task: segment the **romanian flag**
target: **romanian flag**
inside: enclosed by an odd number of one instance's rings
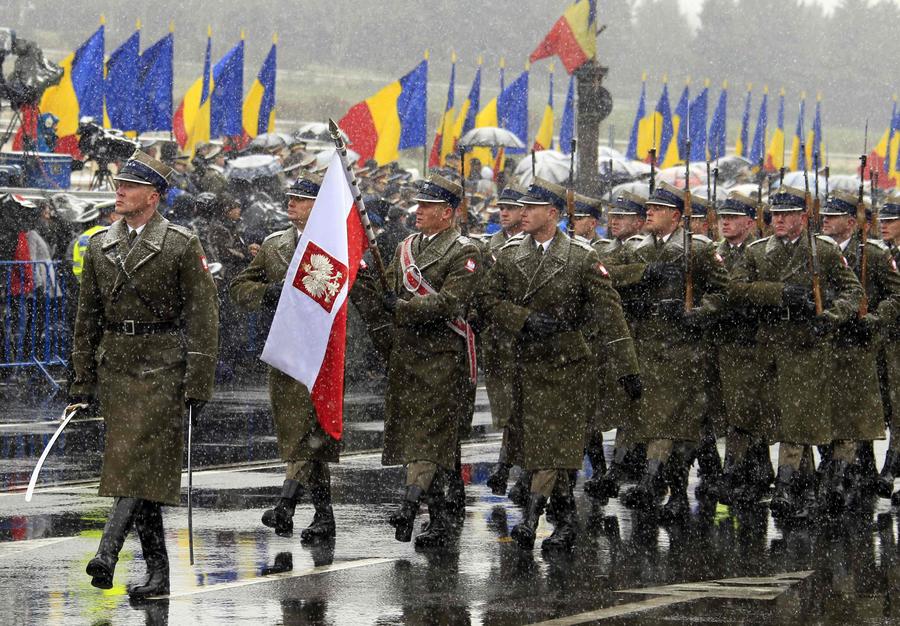
[[[664,76],[663,80],[664,84],[664,88],[654,112],[640,120],[638,127],[637,148],[638,159],[645,160],[649,160],[649,152],[651,148],[658,148],[661,144],[662,135],[664,131],[664,117],[662,113],[662,108],[668,109],[667,77]],[[663,104],[663,98],[665,98],[665,104]]]
[[[138,128],[141,101],[139,97],[140,59],[140,22],[138,22],[135,32],[120,46],[111,53],[106,63],[105,83],[104,87],[105,95],[104,127],[114,128],[126,131],[134,131]]]
[[[202,142],[208,142],[210,137],[210,94],[213,88],[211,70],[211,28],[209,28],[204,63],[203,75],[193,83],[186,93],[174,115],[173,122],[173,131],[179,145],[188,153],[193,154],[196,144]]]
[[[571,141],[574,137],[575,126],[574,87],[574,75],[570,79],[559,134],[560,151],[568,155],[571,151]]]
[[[270,50],[262,64],[258,74],[248,92],[243,104],[242,113],[244,133],[251,138],[263,133],[273,132],[275,127],[275,102],[276,58],[277,36],[275,36]]]
[[[553,67],[551,63],[549,78],[549,97],[547,106],[545,108],[544,113],[533,144],[533,150],[538,151],[548,149],[552,147],[553,132],[554,124],[553,97]]]
[[[801,100],[799,106],[799,112],[795,132],[792,141],[789,170],[792,171],[802,171],[807,169],[807,163],[805,150],[801,150],[801,144],[805,143],[805,139],[803,130],[804,126],[805,104],[806,93],[801,93]]]
[[[103,123],[104,67],[104,53],[105,47],[104,28],[105,20],[101,17],[101,26],[77,50],[63,59],[59,64],[64,73],[60,82],[46,90],[41,99],[39,107],[41,113],[51,113],[59,119],[57,130],[58,140],[56,151],[79,156],[77,132],[80,118],[90,116],[98,123]]]
[[[892,99],[892,111],[888,126],[881,137],[879,141],[868,154],[868,163],[874,168],[881,169],[883,173],[888,174],[890,171],[890,163],[887,157],[889,150],[895,139],[895,129],[897,117],[897,95],[895,94]]]
[[[748,84],[745,100],[745,104],[742,115],[740,132],[735,147],[735,154],[745,158],[748,156],[749,136],[749,127],[752,85]]]
[[[457,58],[455,52],[451,55],[451,71],[445,110],[436,132],[434,141],[429,158],[428,166],[432,168],[439,167],[444,164],[447,155],[454,150],[454,139],[452,135],[452,130],[455,112],[454,103],[455,81],[455,67]]]
[[[785,135],[784,132],[784,99],[785,93],[782,87],[779,97],[779,105],[777,121],[777,126],[775,130],[771,141],[766,152],[765,167],[766,171],[777,171],[784,166]]]
[[[240,137],[243,133],[242,107],[243,95],[244,36],[242,32],[240,41],[217,62],[212,71],[212,79],[213,87],[210,99],[210,137]]]
[[[477,71],[466,100],[462,104],[456,117],[456,121],[453,125],[452,138],[454,150],[458,141],[461,136],[473,128],[475,128],[476,122],[476,118],[480,105],[481,64],[483,62],[479,56]]]
[[[629,138],[629,143],[626,152],[626,158],[632,160],[643,159],[647,154],[640,154],[639,149],[639,144],[641,124],[646,116],[646,72],[642,77],[642,85],[641,92],[635,116]]]
[[[707,156],[707,126],[709,81],[707,80],[703,90],[694,100],[690,106],[688,127],[691,144],[690,160],[696,162],[705,161]]]
[[[426,142],[426,94],[428,67],[427,53],[425,58],[410,72],[365,100],[353,106],[339,122],[340,127],[345,131],[351,140],[353,149],[359,154],[361,163],[373,158],[381,165],[398,160],[399,150],[419,146],[424,146]]]
[[[582,65],[596,56],[596,0],[576,0],[557,21],[543,40],[530,55],[529,61],[532,62],[555,55],[559,56],[567,72],[571,74]]]
[[[752,146],[750,151],[749,158],[754,168],[758,168],[762,162],[764,168],[768,168],[764,162],[766,151],[767,127],[767,109],[768,87],[764,86],[763,98],[760,105]],[[781,116],[783,124],[783,109]]]
[[[516,80],[511,83],[495,98],[490,101],[475,117],[475,127],[501,127],[514,133],[523,143],[527,146],[528,122],[528,88],[529,72],[527,68]],[[498,164],[494,162],[498,155],[489,148],[479,148],[470,149],[466,154],[466,170],[468,174],[468,162],[476,158],[484,165],[492,165],[497,172]],[[525,150],[508,148],[505,152],[522,152]]]
[[[673,119],[669,101],[667,79],[664,79],[663,90],[654,113],[657,119],[654,123],[654,128],[658,129],[658,136],[654,138],[654,145],[657,149],[657,164],[661,161],[662,155],[665,155],[669,145],[672,141],[674,134]]]
[[[708,149],[708,160],[717,160],[725,156],[726,150],[726,143],[727,93],[727,82],[724,82],[716,108],[713,113],[709,128]]]
[[[661,150],[661,159],[660,168],[666,168],[673,167],[684,160],[684,151],[686,144],[686,124],[682,124],[682,121],[687,121],[689,106],[689,79],[683,90],[672,116],[672,122],[673,136],[674,141],[670,140],[665,150]]]
[[[142,53],[139,62],[138,92],[140,101],[136,124],[134,130],[138,132],[155,131],[168,131],[173,129],[173,76],[174,36],[170,25],[170,32]]]

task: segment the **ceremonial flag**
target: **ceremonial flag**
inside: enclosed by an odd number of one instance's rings
[[[173,117],[173,131],[178,144],[192,156],[197,143],[210,141],[210,94],[214,86],[211,71],[211,28],[208,28],[208,36],[204,59],[203,75],[195,81],[187,91]]]
[[[716,160],[725,156],[726,149],[727,85],[727,80],[723,85],[718,102],[713,114],[709,129],[708,154],[709,160]]]
[[[662,97],[666,98],[666,107],[668,107],[668,100],[666,84],[667,82],[667,75],[663,77],[664,89],[654,111],[640,120],[638,126],[637,147],[636,151],[638,160],[648,160],[650,148],[660,146],[661,136],[663,131],[662,116],[659,109],[662,105]]]
[[[683,161],[686,142],[686,123],[682,125],[682,121],[687,122],[689,107],[689,78],[688,82],[685,86],[679,99],[672,117],[673,136],[674,141],[670,140],[665,151],[660,153],[662,156],[660,166],[662,168],[667,168],[672,167]]]
[[[138,132],[157,131],[168,131],[173,129],[173,75],[174,36],[170,25],[170,32],[143,52],[140,57],[138,86],[139,100],[137,119],[134,130]]]
[[[657,118],[655,125],[658,130],[658,138],[654,139],[654,145],[657,146],[657,162],[660,163],[663,159],[674,136],[674,130],[672,114],[669,101],[667,85],[667,79],[664,77],[663,90],[654,114]]]
[[[529,72],[527,67],[520,75],[501,92],[497,99],[497,109],[500,127],[513,132],[522,142],[526,147],[528,140],[528,106]],[[506,153],[523,153],[528,150],[524,148],[506,148]]]
[[[824,143],[822,134],[821,119],[821,94],[817,94],[816,107],[814,120],[812,128],[808,134],[806,145],[806,155],[807,163],[811,164],[813,171],[818,171],[824,156]]]
[[[306,226],[294,252],[261,357],[265,362],[308,387],[318,421],[324,431],[336,441],[342,438],[342,425],[346,336],[347,298],[360,267],[367,240],[339,155],[334,153]]]
[[[750,151],[749,158],[754,168],[758,168],[760,162],[764,160],[766,154],[767,116],[767,109],[768,87],[764,85],[764,91],[762,100],[760,106],[752,146]],[[780,115],[783,123],[783,106]],[[764,168],[768,168],[764,162]]]
[[[789,167],[790,171],[802,171],[807,169],[807,164],[805,152],[800,150],[801,142],[805,143],[803,131],[804,125],[805,103],[806,94],[801,92],[801,99],[799,107],[799,112],[796,126],[795,133],[792,139],[790,162]]]
[[[709,80],[707,80],[703,90],[694,100],[691,104],[689,111],[690,118],[689,123],[691,146],[690,160],[696,162],[705,161],[707,156],[707,138],[708,94]]]
[[[244,33],[242,31],[240,41],[217,62],[212,71],[213,81],[213,87],[210,102],[210,137],[240,137],[243,133],[243,122],[242,118],[243,98]]]
[[[120,46],[110,54],[106,67],[104,91],[105,104],[104,127],[126,131],[135,131],[139,123],[138,117],[140,112],[141,101],[139,97],[140,61],[140,22],[138,21],[135,32]]]
[[[559,56],[566,70],[570,74],[586,62],[596,57],[596,0],[576,0],[557,21],[543,40],[530,55],[529,59],[532,63],[540,59],[555,55]]]
[[[251,138],[264,133],[273,132],[275,128],[275,96],[277,35],[275,35],[270,50],[263,62],[256,79],[251,86],[244,101],[242,112],[244,134]]]
[[[879,141],[868,154],[868,162],[873,168],[880,169],[886,174],[890,173],[891,165],[890,161],[887,156],[890,152],[890,146],[894,143],[897,114],[897,95],[892,96],[892,111],[888,126],[881,137]]]
[[[63,75],[59,83],[46,89],[43,94],[39,106],[40,113],[50,113],[58,118],[56,152],[80,156],[77,133],[80,119],[84,117],[92,117],[96,123],[102,124],[103,120],[105,21],[101,16],[101,25],[83,44],[61,61],[59,65],[63,70]]]
[[[454,51],[451,57],[451,70],[445,110],[437,129],[428,164],[432,168],[443,165],[447,155],[454,150],[454,139],[452,135],[452,127],[454,119],[455,66],[457,58]]]
[[[751,97],[751,85],[748,83],[744,107],[742,116],[740,132],[735,147],[735,153],[740,156],[746,158],[749,144],[749,128]]]
[[[353,150],[359,154],[361,163],[373,158],[380,166],[399,159],[399,150],[426,145],[426,95],[428,67],[427,53],[425,58],[413,70],[365,100],[351,107],[339,123],[352,142]]]
[[[559,135],[560,151],[567,155],[571,152],[571,141],[574,136],[575,110],[574,95],[574,76],[571,76],[569,83],[566,100],[561,123]]]
[[[782,87],[779,96],[779,106],[777,120],[777,125],[766,153],[765,169],[768,171],[777,171],[785,165],[784,160],[785,139],[784,126],[784,116],[785,92]]]
[[[548,103],[545,108],[543,116],[533,144],[533,150],[538,151],[548,149],[552,147],[553,132],[554,124],[553,97],[553,66],[551,63],[549,77],[549,94]]]
[[[642,120],[646,117],[646,79],[647,75],[646,72],[642,76],[642,85],[641,92],[635,116],[629,138],[629,143],[626,152],[626,158],[633,160],[641,158],[638,150],[639,146],[639,137]]]

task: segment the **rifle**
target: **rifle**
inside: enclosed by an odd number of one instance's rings
[[[571,150],[570,166],[566,196],[567,220],[567,233],[570,238],[574,238],[575,203],[574,194],[574,173],[576,146],[576,139],[572,138],[570,146]]]
[[[707,226],[710,234],[710,238],[714,240],[718,239],[718,227],[717,204],[717,188],[719,168],[717,166],[712,169],[712,186],[711,205],[707,213]]]
[[[536,177],[536,154],[534,149],[532,149],[531,152],[531,164],[532,182]]]
[[[821,287],[820,269],[817,248],[816,236],[813,231],[812,226],[809,222],[812,218],[812,203],[809,183],[808,170],[804,167],[804,178],[805,190],[804,201],[807,218],[807,235],[810,251],[810,268],[812,275],[812,288],[815,305],[816,315],[821,315],[824,310]],[[801,141],[800,146],[801,155],[803,154],[806,146]]]
[[[868,312],[868,297],[867,293],[868,271],[868,258],[867,243],[869,231],[869,222],[866,216],[864,197],[864,175],[867,162],[867,122],[864,142],[864,150],[860,157],[860,179],[858,191],[857,213],[856,218],[858,227],[860,231],[860,282],[862,286],[862,294],[859,305],[858,316],[861,320]],[[870,183],[872,175],[870,172]],[[874,192],[874,181],[873,183],[873,194]]]
[[[468,199],[466,191],[466,182],[464,156],[465,148],[460,146],[459,150],[460,156],[460,169],[462,192],[462,198],[459,206],[457,210],[457,216],[459,220],[460,231],[463,236],[468,236]]]
[[[333,119],[329,119],[329,131],[338,153],[358,211],[368,240],[369,247],[379,278],[380,285],[385,292],[389,291],[391,288],[387,280],[384,263],[378,246],[373,227],[372,227],[356,177],[351,165],[347,162],[347,150],[339,128]]]
[[[608,164],[608,196],[610,207],[613,201],[613,159],[609,159]]]
[[[693,308],[693,294],[694,290],[693,271],[692,244],[692,209],[690,187],[690,159],[691,141],[688,134],[686,141],[685,172],[684,203],[684,223],[683,236],[684,258],[685,290],[685,301],[684,306],[686,312],[690,312]]]
[[[759,165],[759,176],[757,194],[757,204],[756,223],[760,238],[764,235],[765,229],[765,224],[764,207],[762,201],[762,191],[763,181],[765,177],[764,170],[764,162],[761,157]]]
[[[819,157],[817,149],[813,156],[813,165],[815,170],[814,175],[814,185],[815,197],[813,203],[813,218],[815,226],[815,231],[817,234],[820,230],[820,214],[821,204],[819,194],[819,180],[818,163]]]
[[[650,175],[649,192],[651,196],[655,189],[656,161],[657,154],[656,143],[656,115],[654,112],[653,117],[653,146],[649,149],[650,167]]]

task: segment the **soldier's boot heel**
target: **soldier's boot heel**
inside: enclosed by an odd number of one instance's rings
[[[873,441],[859,441],[857,448],[857,458],[854,464],[858,480],[855,481],[862,496],[870,495],[875,493],[878,485],[879,477],[875,456]]]
[[[661,498],[664,487],[661,480],[661,475],[663,464],[658,460],[652,459],[647,461],[646,468],[639,482],[621,497],[622,504],[628,508],[640,510],[650,510]]]
[[[529,550],[533,549],[536,537],[536,532],[540,517],[543,512],[546,501],[546,497],[537,493],[531,493],[528,499],[528,505],[525,511],[525,515],[521,523],[515,526],[511,532],[511,536],[522,550]]]
[[[661,520],[665,523],[677,524],[683,521],[690,513],[690,506],[687,491],[690,466],[690,461],[677,454],[674,454],[666,464],[666,475],[670,490],[668,499],[661,509],[660,514]]]
[[[301,532],[301,544],[307,544],[334,539],[336,532],[335,518],[332,506],[330,482],[328,478],[319,478],[310,491],[310,498],[315,510],[314,516],[310,525]]]
[[[92,577],[91,585],[101,589],[111,589],[119,553],[124,543],[125,538],[133,522],[141,501],[135,498],[118,497],[115,500],[103,532],[96,556],[90,560],[86,567],[86,573]]]
[[[574,497],[570,496],[560,497],[557,507],[557,522],[551,536],[544,540],[541,545],[541,551],[567,551],[572,549],[576,541],[578,532],[577,515],[577,510]]]
[[[527,471],[523,469],[513,486],[509,491],[507,495],[510,501],[519,506],[525,506],[527,502],[530,489],[531,477],[531,472]]]
[[[880,497],[885,498],[890,498],[894,490],[895,469],[898,458],[898,453],[892,450],[888,450],[885,457],[885,462],[877,480],[877,492]]]
[[[126,588],[131,599],[141,599],[156,596],[167,595],[170,589],[169,568],[169,562],[166,548],[161,506],[155,502],[144,501],[140,514],[136,518],[136,525],[143,555],[147,568],[147,578],[142,584]]]
[[[505,495],[507,488],[510,465],[505,463],[497,463],[494,467],[491,473],[486,480],[486,485],[494,495]]]
[[[796,507],[796,501],[791,489],[794,478],[797,472],[793,467],[785,465],[779,467],[775,482],[775,491],[770,502],[770,510],[774,518],[786,518],[791,515]]]
[[[297,502],[301,496],[302,491],[302,487],[298,481],[289,479],[284,481],[280,498],[275,507],[264,512],[261,522],[268,527],[273,528],[278,536],[289,537],[293,535],[293,518]]]
[[[609,498],[619,498],[620,483],[625,479],[626,470],[620,462],[613,461],[603,475],[593,477],[584,483],[584,489],[585,493],[599,501],[601,500],[608,501]]]
[[[833,514],[840,514],[846,509],[847,503],[847,493],[845,483],[847,473],[848,465],[845,461],[832,459],[829,469],[829,473],[825,478],[822,490],[824,501],[823,503],[826,511]]]
[[[427,529],[415,537],[415,549],[421,549],[440,548],[449,543],[453,524],[450,519],[450,515],[442,494],[435,494],[430,497],[428,505],[429,521]]]
[[[422,495],[422,489],[415,485],[408,485],[403,499],[397,510],[390,516],[389,522],[395,529],[395,540],[402,542],[410,542],[412,535],[415,519],[418,512],[420,502]]]
[[[705,499],[709,500],[718,499],[722,486],[721,480],[722,476],[722,463],[715,438],[711,436],[703,438],[697,454],[699,483],[695,489],[695,498],[700,499]]]

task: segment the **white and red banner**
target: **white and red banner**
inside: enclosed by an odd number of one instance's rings
[[[346,337],[347,298],[361,263],[367,240],[339,155],[335,153],[325,175],[310,216],[288,268],[278,306],[261,356],[262,360],[307,386],[320,424],[325,432],[337,440],[341,440]]]

